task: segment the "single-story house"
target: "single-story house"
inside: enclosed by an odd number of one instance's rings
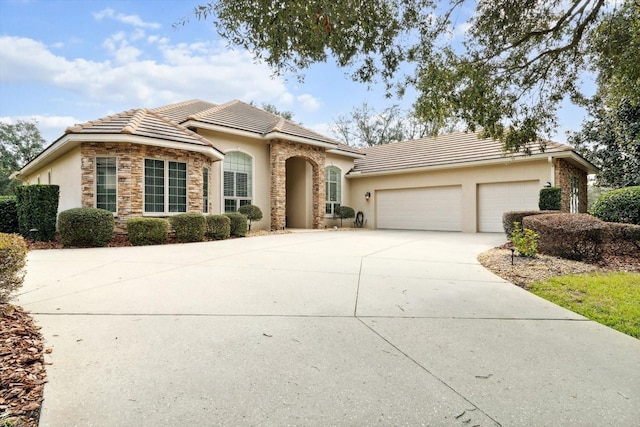
[[[478,138],[476,133],[458,133],[390,144],[360,150],[346,145],[246,103],[235,101],[219,105],[197,99],[152,109],[135,109],[72,127],[14,175],[27,184],[56,184],[60,186],[60,211],[75,207],[96,207],[111,210],[121,231],[127,218],[146,216],[166,217],[182,212],[213,214],[236,211],[241,205],[254,204],[262,209],[265,218],[254,226],[265,229],[300,228],[322,228],[337,224],[332,214],[337,206],[346,205],[364,213],[367,227],[475,232],[501,232],[501,214],[508,210],[537,209],[539,189],[546,185],[556,185],[562,188],[563,211],[586,212],[587,174],[597,170],[568,146],[549,142],[544,152],[533,146],[530,155],[504,156],[499,141]]]

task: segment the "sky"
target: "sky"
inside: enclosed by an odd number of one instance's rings
[[[7,123],[34,119],[48,144],[62,136],[66,127],[136,108],[152,108],[192,99],[199,99],[220,104],[236,99],[261,105],[268,102],[280,109],[294,112],[293,120],[330,137],[330,128],[336,117],[347,115],[365,101],[377,110],[396,104],[407,111],[414,101],[411,91],[402,99],[385,99],[383,85],[369,86],[351,81],[346,71],[330,63],[314,65],[306,72],[303,83],[294,76],[275,76],[267,66],[256,62],[250,52],[229,47],[217,34],[211,21],[198,21],[192,14],[194,7],[207,1],[189,0],[0,0],[0,121]],[[568,107],[560,112],[560,126],[554,140],[566,142],[566,130],[579,130],[584,113],[581,109]],[[174,27],[183,17],[191,17],[187,25]]]

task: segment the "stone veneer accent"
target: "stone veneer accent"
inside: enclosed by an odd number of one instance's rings
[[[211,180],[212,161],[205,155],[188,151],[165,148],[129,143],[87,142],[81,144],[82,207],[95,207],[95,156],[115,156],[117,160],[117,198],[116,231],[121,232],[126,231],[126,219],[143,216],[144,172],[144,159],[149,158],[187,163],[187,212],[202,212],[202,170],[204,166],[209,167],[209,179]],[[210,181],[209,187],[210,194],[213,189]],[[209,199],[213,199],[211,193]]]
[[[577,176],[579,180],[578,205],[578,213],[587,213],[587,173],[583,170],[578,168],[562,159],[555,159],[555,185],[561,188],[561,212],[570,212],[571,200],[571,180],[572,176]]]
[[[314,229],[320,229],[325,227],[325,162],[326,156],[323,148],[280,140],[275,140],[270,143],[271,187],[270,191],[271,211],[271,228],[275,230],[284,229],[286,224],[286,162],[288,158],[298,157],[308,161],[312,166],[312,211],[313,219],[312,224]]]

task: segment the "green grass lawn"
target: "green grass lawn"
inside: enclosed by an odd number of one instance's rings
[[[630,273],[616,272],[607,274],[595,273],[555,277],[542,282],[537,282],[530,285],[531,292],[545,299],[590,319],[629,335],[640,339],[640,273]]]

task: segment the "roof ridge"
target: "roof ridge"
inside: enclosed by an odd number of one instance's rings
[[[205,143],[209,146],[217,149],[211,142],[202,136],[183,125],[174,121],[155,111],[148,111],[147,109],[146,113],[147,113],[174,127],[182,131],[186,132],[200,141]]]
[[[151,111],[158,112],[163,112],[168,110],[193,104],[197,102],[205,102],[198,99],[191,99],[193,100],[184,101],[159,107],[157,107],[151,110]]]
[[[121,133],[133,134],[137,129],[144,118],[147,114],[148,110],[145,108],[136,111],[133,115],[130,121],[121,129]]]
[[[288,121],[284,118],[276,115],[279,119],[274,126],[273,126],[271,131],[275,131],[280,132],[282,131],[282,126]]]
[[[65,134],[70,134],[95,125],[107,122],[108,121],[119,118],[134,114],[140,109],[131,109],[119,113],[110,115],[99,119],[85,122],[78,124],[73,125],[75,126],[70,126],[65,129]]]
[[[187,120],[197,120],[201,117],[205,116],[205,115],[217,112],[222,110],[236,103],[241,102],[237,100],[234,100],[223,104],[215,105],[214,107],[204,110],[200,111],[197,113],[187,116]]]

